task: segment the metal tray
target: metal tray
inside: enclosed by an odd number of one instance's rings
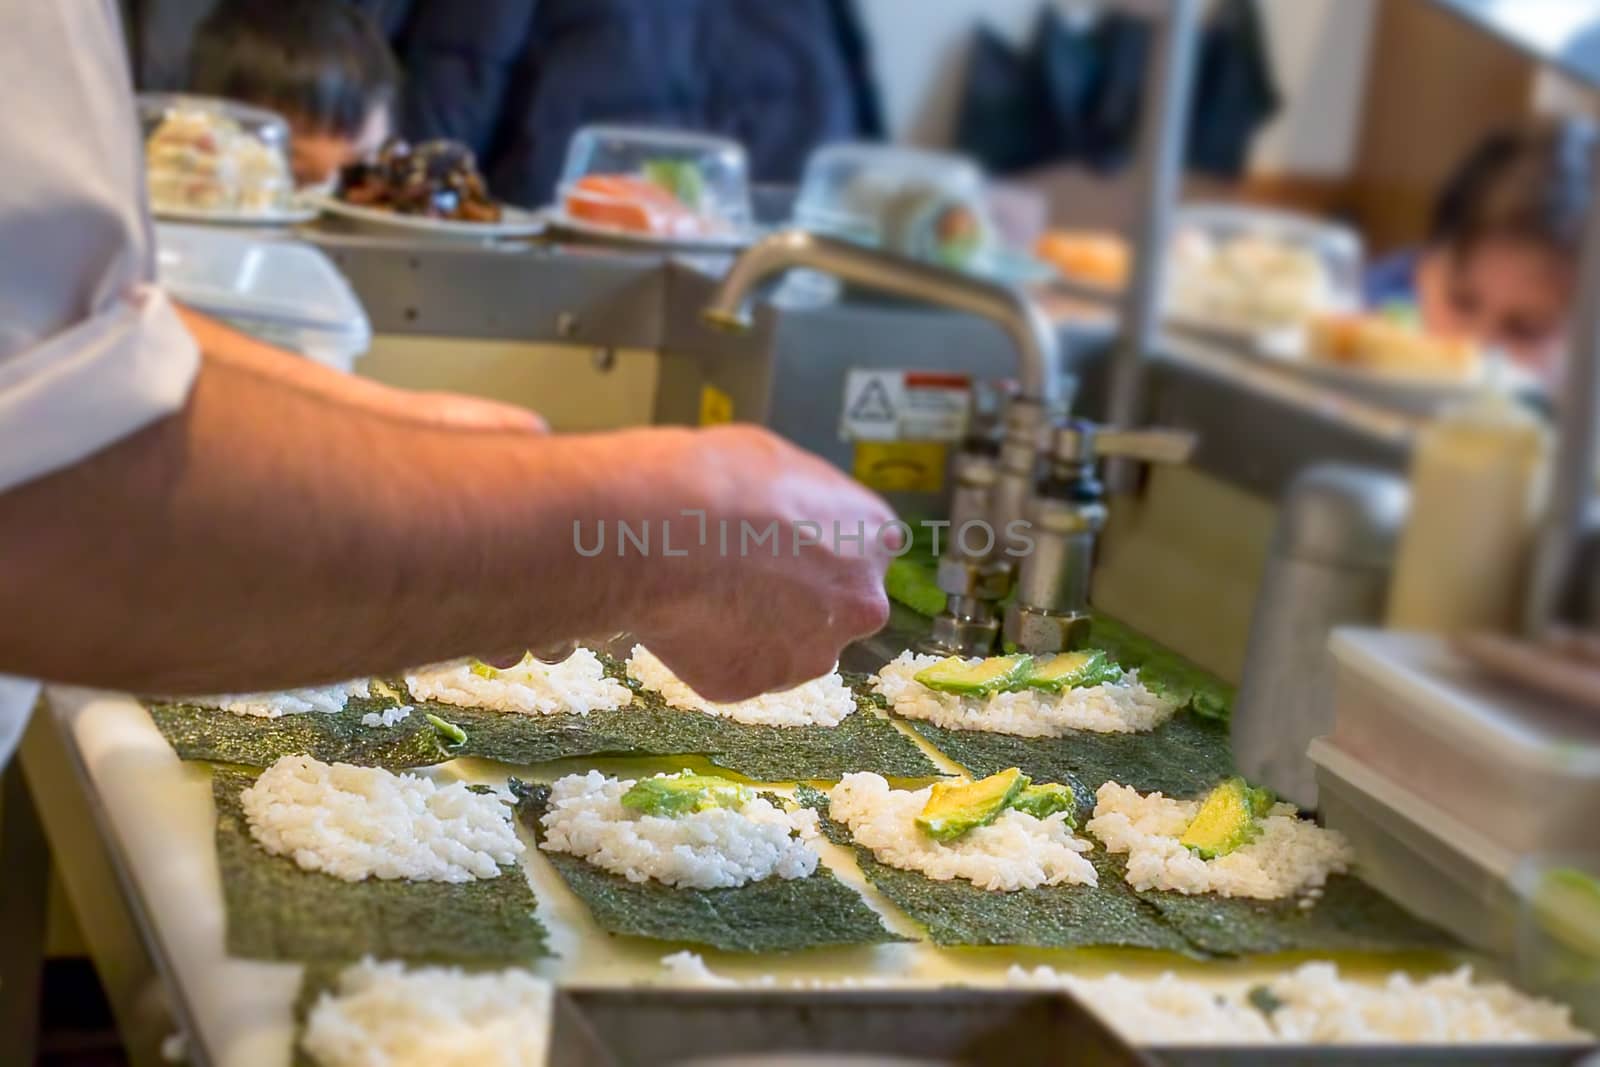
[[[754,992],[739,990],[665,990],[565,991],[556,995],[549,1067],[667,1067],[750,1067],[754,1065],[885,1064],[908,1066],[1014,1067],[1018,1064],[1072,1064],[1078,1067],[1159,1067],[1161,1061],[1133,1050],[1069,995],[1035,991],[872,991]]]

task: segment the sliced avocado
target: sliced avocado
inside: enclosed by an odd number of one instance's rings
[[[950,657],[921,670],[913,677],[917,682],[933,690],[968,696],[979,696],[1022,685],[1028,678],[1033,660],[1025,654],[989,658],[972,664],[958,657]]]
[[[739,808],[754,797],[753,791],[726,778],[684,772],[679,774],[646,778],[637,781],[619,800],[624,807],[649,815],[672,817],[720,808]]]
[[[468,736],[464,730],[457,725],[434,714],[426,714],[427,721],[433,726],[437,733],[452,745],[461,745],[467,741]]]
[[[975,829],[993,822],[1029,784],[1029,778],[1016,768],[1011,768],[978,781],[938,782],[931,787],[930,798],[915,821],[919,829],[936,841],[952,841]]]
[[[643,173],[647,180],[675,197],[690,210],[698,211],[702,210],[705,193],[704,178],[697,164],[691,160],[656,159],[644,162]]]
[[[1224,856],[1250,843],[1260,832],[1259,821],[1270,809],[1274,801],[1270,791],[1250,787],[1243,778],[1235,777],[1225,781],[1213,789],[1179,840],[1203,859],[1212,859]]]
[[[1117,681],[1122,675],[1122,669],[1101,650],[1086,650],[1061,653],[1035,663],[1025,682],[1027,687],[1052,692],[1070,689],[1091,687]]]
[[[1077,801],[1072,789],[1061,783],[1027,784],[1009,804],[1012,808],[1041,819],[1059,812],[1068,812],[1067,825],[1075,827]]]

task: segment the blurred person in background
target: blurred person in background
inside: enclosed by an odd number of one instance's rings
[[[496,197],[534,208],[551,202],[569,140],[582,125],[601,122],[702,130],[743,142],[757,182],[795,182],[810,151],[824,143],[882,136],[882,121],[853,0],[418,0],[352,0],[369,11],[394,43],[407,75],[399,110],[400,133],[413,140],[447,138],[462,141],[475,152]]]
[[[1546,380],[1556,377],[1578,279],[1578,258],[1594,177],[1595,128],[1588,121],[1553,120],[1490,135],[1470,154],[1445,185],[1435,203],[1426,244],[1375,263],[1364,282],[1368,307],[1414,314],[1426,333],[1469,338],[1506,352],[1516,362]]]
[[[191,50],[187,85],[191,92],[230,99],[276,111],[288,121],[291,133],[290,164],[297,186],[315,186],[331,182],[342,167],[374,152],[390,134],[400,80],[396,61],[380,30],[364,11],[341,0],[223,0],[198,27]]]

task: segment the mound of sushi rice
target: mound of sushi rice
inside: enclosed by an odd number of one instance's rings
[[[1065,989],[1134,1045],[1522,1044],[1530,1042],[1580,1044],[1594,1041],[1594,1036],[1577,1027],[1567,1006],[1528,995],[1502,983],[1476,981],[1470,967],[1423,978],[1396,971],[1377,981],[1343,978],[1336,964],[1318,960],[1258,983],[1228,978],[1199,981],[1168,971],[1152,977],[1103,976],[1086,977],[1045,966],[1029,969],[1013,964],[1004,979],[1007,987]],[[712,988],[870,988],[897,984],[889,977],[781,980],[770,974],[743,980],[713,971],[697,953],[679,952],[661,959],[663,985]]]
[[[670,886],[699,889],[731,888],[771,878],[795,879],[809,877],[816,869],[819,857],[809,841],[818,834],[816,813],[806,808],[790,812],[753,793],[738,807],[719,807],[677,815],[646,814],[623,805],[622,797],[637,784],[634,780],[610,778],[597,771],[563,777],[552,784],[547,811],[541,818],[543,850],[568,853],[636,883],[653,879]]]
[[[380,963],[367,959],[342,971],[334,989],[324,992],[311,1007],[301,1039],[301,1048],[318,1067],[524,1067],[545,1063],[550,1041],[552,991],[549,983],[521,970],[469,974],[457,968],[433,967],[407,970],[397,962]]]
[[[790,689],[734,703],[719,703],[706,700],[675,676],[667,666],[642,646],[635,646],[627,664],[628,676],[659,695],[672,707],[716,716],[751,725],[834,727],[856,710],[855,696],[836,669],[828,674]]]
[[[527,654],[518,664],[508,668],[493,668],[471,659],[419,669],[404,677],[413,698],[466,707],[479,707],[527,715],[586,714],[594,710],[624,707],[632,701],[632,693],[624,684],[606,674],[603,663],[591,649],[579,648],[558,664],[546,664]]]
[[[872,773],[855,773],[846,776],[829,793],[829,817],[848,827],[857,845],[867,848],[885,865],[920,873],[938,882],[962,878],[985,890],[1011,891],[1058,884],[1097,885],[1097,871],[1084,854],[1092,850],[1092,844],[1074,835],[1065,811],[1041,819],[1016,809],[1006,810],[986,826],[981,826],[952,841],[935,841],[914,823],[932,795],[932,786],[916,790],[893,790],[882,776]]]
[[[1068,989],[1125,1037],[1141,1044],[1249,1043],[1290,1044],[1394,1043],[1440,1045],[1547,1042],[1580,1043],[1595,1039],[1574,1025],[1568,1007],[1529,996],[1498,982],[1475,982],[1470,967],[1421,979],[1396,971],[1379,983],[1344,979],[1332,962],[1313,962],[1259,984],[1234,983],[1225,988],[1184,979],[1168,971],[1155,978],[1102,977],[1084,978],[1043,967],[1030,971],[1013,966],[1007,982],[1020,986]]]
[[[441,785],[426,777],[340,763],[326,764],[304,754],[281,757],[239,795],[252,837],[270,854],[291,857],[300,868],[355,882],[369,878],[456,883],[499,877],[502,865],[513,864],[524,848],[513,827],[506,799],[499,794],[476,792],[460,781]]]
[[[940,663],[943,657],[906,651],[885,666],[873,680],[873,688],[888,701],[894,712],[902,717],[925,721],[946,729],[982,731],[1026,737],[1060,737],[1073,730],[1101,733],[1142,733],[1156,729],[1177,713],[1178,702],[1154,692],[1139,682],[1136,670],[1125,673],[1118,681],[1053,693],[1031,689],[1014,692],[999,692],[979,697],[936,691],[915,680],[916,673]]]
[[[274,719],[287,715],[321,713],[334,714],[342,710],[350,697],[367,697],[370,692],[370,680],[361,679],[319,687],[311,687],[268,693],[216,695],[183,699],[181,703],[220,709],[241,716]]]
[[[1259,832],[1250,843],[1215,859],[1204,859],[1178,841],[1199,811],[1202,801],[1170,799],[1158,792],[1146,794],[1114,782],[1106,782],[1097,791],[1095,813],[1085,828],[1111,852],[1127,854],[1127,880],[1136,890],[1159,889],[1188,894],[1210,893],[1267,900],[1317,892],[1330,876],[1348,870],[1354,859],[1353,850],[1343,835],[1300,818],[1293,804],[1275,803],[1259,822]]]

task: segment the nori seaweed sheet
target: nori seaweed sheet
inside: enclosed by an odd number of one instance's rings
[[[847,828],[827,817],[828,797],[812,788],[801,786],[797,798],[820,812],[825,833],[835,843],[854,847],[859,866],[869,882],[899,908],[924,926],[933,942],[943,946],[1025,946],[1051,948],[1125,947],[1195,954],[1190,942],[1164,922],[1158,912],[1140,899],[1115,872],[1107,872],[1103,850],[1090,855],[1101,875],[1097,887],[1064,885],[1005,892],[985,890],[959,878],[941,882],[878,862],[870,850],[854,844]]]
[[[182,760],[199,760],[265,768],[284,755],[308,754],[324,762],[338,762],[395,769],[428,766],[448,761],[458,754],[418,709],[393,726],[368,727],[361,723],[362,715],[395,707],[395,701],[384,698],[352,698],[341,712],[294,714],[272,719],[238,715],[218,709],[175,702],[150,702],[145,705],[161,733]]]
[[[638,883],[597,867],[574,855],[540,850],[573,892],[582,899],[599,925],[614,934],[704,945],[727,951],[748,953],[783,952],[830,946],[881,944],[906,940],[887,929],[859,895],[821,865],[813,875],[800,879],[772,878],[734,888],[704,890],[676,888],[653,881]],[[537,838],[543,837],[539,819],[546,812],[549,790],[547,786],[529,786],[513,780],[512,787],[519,797],[518,816]]]
[[[1096,614],[1092,622],[1090,644],[1105,651],[1125,669],[1138,670],[1141,681],[1152,690],[1171,697],[1195,715],[1223,723],[1229,721],[1236,692],[1232,686],[1128,626]]]
[[[535,914],[537,901],[520,867],[506,866],[499,877],[457,884],[373,879],[351,883],[323,873],[301,870],[291,858],[269,854],[252,839],[239,796],[254,779],[251,774],[219,769],[213,775],[213,794],[217,811],[216,838],[227,920],[227,950],[230,955],[258,959],[308,961],[347,961],[366,956],[422,962],[513,962],[549,955],[546,930]]]
[[[1109,780],[1146,792],[1159,791],[1171,797],[1199,795],[1234,773],[1228,726],[1183,710],[1151,732],[1124,734],[1072,731],[1060,737],[1035,738],[980,731],[946,729],[921,720],[904,720],[927,740],[974,775],[982,777],[1016,766],[1038,781],[1058,781],[1070,776],[1084,783],[1092,792]]]
[[[533,716],[429,703],[417,707],[462,727],[468,738],[454,753],[523,766],[577,756],[700,756],[718,766],[755,781],[836,780],[853,771],[869,770],[894,778],[930,778],[940,773],[914,741],[874,711],[875,703],[857,688],[858,711],[834,727],[783,727],[745,724],[698,712],[669,707],[658,694],[625,680],[635,692],[634,703],[621,709],[598,709],[586,715],[568,714]],[[607,669],[620,678],[621,667],[611,660]]]
[[[1219,957],[1288,953],[1373,953],[1449,951],[1460,947],[1447,933],[1412,915],[1354,875],[1332,875],[1312,908],[1300,908],[1296,897],[1270,901],[1213,895],[1188,895],[1162,890],[1138,891],[1138,896],[1160,912],[1165,921],[1202,951]],[[1124,856],[1112,856],[1115,878],[1126,878]]]

